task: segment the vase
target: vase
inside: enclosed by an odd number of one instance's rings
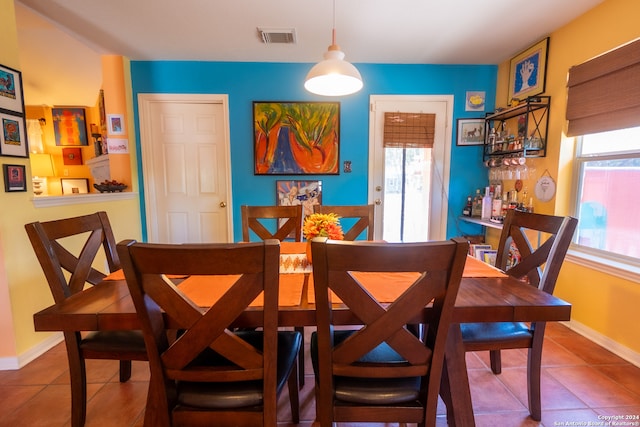
[[[306,254],[307,260],[309,264],[312,264],[312,256],[311,245],[311,241],[309,240],[307,241],[306,250]]]

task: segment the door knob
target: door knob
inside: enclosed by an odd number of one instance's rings
[[[381,205],[381,199],[375,199],[374,203],[377,205]]]
[[[224,202],[220,202],[219,206],[222,208],[225,208],[226,206],[226,202],[222,201]]]

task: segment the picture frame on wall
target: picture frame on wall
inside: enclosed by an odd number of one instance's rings
[[[62,188],[62,195],[73,194],[85,194],[89,192],[89,187],[88,182],[90,181],[86,178],[62,178],[60,180]]]
[[[0,155],[14,157],[28,157],[28,143],[26,129],[26,124],[24,116],[19,116],[0,111]]]
[[[24,192],[27,190],[26,181],[26,167],[23,165],[19,165],[3,164],[3,168],[4,184],[5,192]]]
[[[316,180],[278,180],[276,183],[276,197],[278,206],[303,205],[303,215],[307,216],[313,213],[313,205],[322,205],[322,181]]]
[[[547,65],[549,38],[546,37],[514,57],[510,61],[509,84],[507,104],[511,105],[512,99],[522,100],[530,96],[534,96],[543,93],[545,90]]]
[[[254,166],[254,175],[339,175],[340,125],[340,104],[336,102],[263,102],[253,101]]]
[[[107,114],[107,127],[108,135],[125,135],[124,124],[124,115],[118,114]]]
[[[24,114],[23,88],[22,81],[22,76],[21,72],[12,68],[0,64],[0,109],[6,110],[22,115]]]
[[[461,146],[471,146],[484,144],[485,140],[485,121],[481,118],[472,118],[468,119],[457,119],[457,130],[456,145]]]
[[[84,108],[68,107],[56,107],[52,109],[52,114],[54,127],[55,141],[57,146],[88,146],[88,141],[87,128],[85,110]]]

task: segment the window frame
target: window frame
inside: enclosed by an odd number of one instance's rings
[[[640,259],[606,250],[589,247],[578,243],[578,234],[577,230],[573,237],[570,249],[567,255],[567,260],[625,279],[640,282]],[[573,170],[572,194],[571,207],[572,215],[580,220],[579,214],[583,190],[583,181],[585,165],[589,162],[596,160],[613,160],[633,158],[640,158],[640,150],[626,150],[607,153],[596,153],[582,154],[584,135],[575,136],[575,146]]]

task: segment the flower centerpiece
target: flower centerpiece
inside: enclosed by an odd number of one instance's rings
[[[305,218],[303,226],[303,232],[304,236],[307,240],[307,258],[310,263],[311,261],[311,240],[316,237],[327,237],[333,240],[343,240],[344,234],[339,221],[339,215],[332,213],[323,214],[321,213],[314,213]]]

